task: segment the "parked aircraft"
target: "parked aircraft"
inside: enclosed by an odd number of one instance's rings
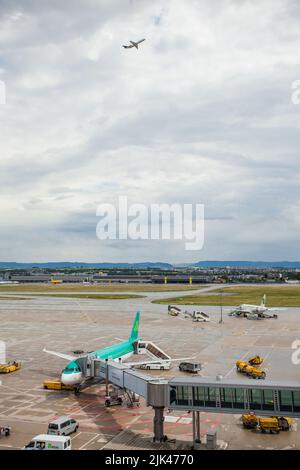
[[[138,352],[139,344],[141,344],[141,340],[139,337],[139,328],[140,312],[137,312],[135,318],[131,332],[128,340],[123,340],[119,343],[86,354],[79,357],[48,350],[45,347],[43,351],[66,360],[69,362],[62,372],[61,377],[61,381],[63,384],[77,388],[84,382],[86,378],[80,366],[80,358],[93,357],[105,360],[105,359],[119,361],[119,360],[123,361]],[[153,358],[141,362],[125,363],[130,366],[140,366],[144,364],[154,364],[182,360],[186,360],[191,358],[184,358],[172,359],[167,355],[165,360],[158,358],[153,360]]]
[[[230,311],[229,316],[242,316],[247,317],[250,315],[252,319],[254,315],[262,316],[267,312],[273,311],[284,310],[285,309],[279,308],[270,308],[266,306],[266,294],[264,294],[262,298],[261,303],[260,305],[244,304],[242,304],[239,306]],[[267,317],[267,315],[264,316]]]

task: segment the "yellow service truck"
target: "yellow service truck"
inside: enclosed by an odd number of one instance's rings
[[[257,379],[265,379],[266,375],[266,372],[256,367],[249,365],[249,363],[245,361],[238,360],[236,363],[236,367],[238,372],[242,373],[252,378]]]
[[[43,387],[44,389],[53,390],[70,390],[70,391],[74,390],[74,387],[72,386],[67,386],[63,384],[60,380],[45,380],[43,383]]]
[[[254,414],[242,414],[242,420],[243,426],[247,429],[257,429],[264,433],[268,432],[277,434],[281,431],[290,431],[292,424],[292,419],[289,417],[278,417],[274,416],[270,417],[258,417]]]
[[[10,362],[6,364],[0,364],[0,373],[5,374],[17,371],[18,370],[21,368],[21,363],[19,362],[17,362],[13,361],[15,362]]]

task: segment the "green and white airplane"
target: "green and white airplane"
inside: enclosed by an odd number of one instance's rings
[[[128,340],[100,349],[99,349],[84,356],[92,356],[100,359],[119,360],[120,357],[123,360],[131,356],[136,350],[135,344],[138,340],[139,328],[140,312],[137,312],[135,318],[131,332]],[[61,382],[66,385],[79,386],[85,379],[82,371],[76,360],[78,357],[44,349],[44,352],[51,354],[70,361],[62,372],[61,377]]]

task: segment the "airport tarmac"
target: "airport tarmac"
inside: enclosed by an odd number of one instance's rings
[[[20,360],[23,366],[21,370],[12,374],[0,376],[0,426],[7,425],[13,426],[11,437],[0,437],[0,449],[21,449],[33,436],[47,431],[47,423],[55,417],[65,415],[71,416],[80,422],[79,431],[72,436],[72,448],[84,450],[107,448],[139,448],[151,443],[152,433],[153,411],[142,402],[140,407],[132,409],[126,407],[104,408],[105,387],[97,383],[84,390],[78,398],[72,392],[43,390],[42,384],[45,379],[58,378],[65,364],[65,360],[42,353],[43,348],[69,353],[77,349],[91,351],[115,343],[117,338],[128,338],[136,309],[141,311],[140,335],[145,340],[153,341],[173,358],[190,356],[203,364],[202,375],[240,378],[235,369],[235,361],[258,354],[265,358],[264,365],[268,379],[292,381],[299,381],[300,366],[293,365],[291,359],[293,341],[300,339],[300,309],[293,308],[278,312],[278,319],[269,319],[257,321],[231,317],[223,310],[224,323],[220,324],[220,309],[216,307],[200,307],[204,311],[209,313],[212,321],[208,323],[194,323],[188,319],[167,316],[167,305],[151,304],[153,298],[166,297],[166,293],[145,293],[146,298],[122,300],[85,300],[68,298],[30,297],[25,300],[0,300],[0,340],[7,342],[7,360]],[[201,435],[210,430],[216,430],[218,438],[228,443],[228,449],[300,449],[300,435],[297,430],[298,420],[294,421],[292,432],[275,435],[265,435],[241,428],[240,415],[211,414],[201,413]],[[187,413],[166,413],[165,431],[170,439],[176,439],[180,448],[191,446],[192,436],[191,416]],[[152,371],[152,375],[173,377],[181,375],[175,363],[170,371]],[[180,307],[192,311],[195,307]],[[174,297],[182,294],[176,291]],[[182,295],[190,294],[185,291]]]

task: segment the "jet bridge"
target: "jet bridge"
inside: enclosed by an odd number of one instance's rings
[[[263,416],[288,416],[300,418],[300,382],[290,382],[268,381],[258,382],[254,379],[244,380],[225,379],[218,377],[214,378],[200,377],[179,377],[168,380],[158,378],[135,371],[125,363],[89,358],[90,376],[106,379],[113,384],[124,390],[131,391],[145,398],[147,406],[152,406],[155,414],[153,423],[154,441],[161,441],[165,440],[164,431],[164,410],[190,411],[193,418],[193,425],[194,445],[200,442],[200,412],[206,412],[240,414],[254,412]]]

